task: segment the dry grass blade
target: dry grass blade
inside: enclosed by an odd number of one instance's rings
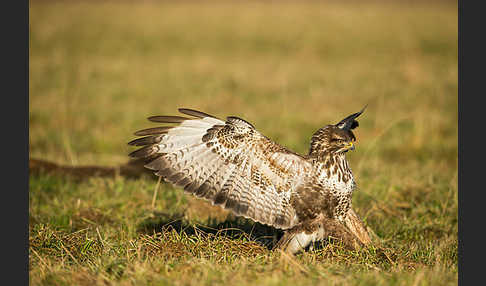
[[[295,256],[286,252],[287,251],[279,250],[280,256],[281,254],[281,259],[283,259],[284,263],[289,263],[296,267],[297,267],[297,269],[303,273],[308,275],[309,274],[309,270],[304,266],[299,263],[299,262],[295,260]]]
[[[157,183],[154,189],[152,200],[151,207],[153,209],[155,209],[155,204],[157,196],[158,191],[162,177],[160,176],[159,175]]]
[[[36,250],[31,247],[30,248],[30,249],[36,256],[43,265],[49,270],[50,270],[50,267],[45,261],[37,252]]]

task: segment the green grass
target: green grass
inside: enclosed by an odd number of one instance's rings
[[[307,153],[312,132],[368,105],[355,133],[358,139],[356,150],[347,155],[359,186],[353,197],[354,208],[374,232],[375,246],[359,251],[349,251],[334,242],[291,258],[266,248],[279,234],[270,228],[241,219],[184,194],[180,189],[162,184],[153,210],[151,204],[156,181],[152,175],[138,179],[114,178],[92,178],[82,181],[48,175],[32,175],[29,180],[29,278],[32,285],[451,285],[457,284],[457,157],[458,153],[457,70],[457,3],[411,4],[402,3],[346,4],[316,2],[269,4],[254,2],[187,2],[180,4],[152,1],[137,4],[129,2],[85,3],[30,2],[29,140],[30,156],[68,165],[115,165],[127,162],[134,131],[153,126],[145,118],[151,115],[175,114],[178,107],[195,108],[220,117],[235,115],[250,121],[264,134],[297,152]]]

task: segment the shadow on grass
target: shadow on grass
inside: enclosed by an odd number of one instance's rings
[[[206,224],[191,223],[184,219],[184,214],[175,214],[171,215],[160,212],[153,212],[151,216],[142,221],[137,227],[137,233],[151,235],[158,233],[173,230],[180,234],[191,236],[203,234],[211,234],[217,236],[221,236],[233,240],[240,240],[244,239],[250,241],[254,241],[260,244],[270,250],[277,242],[283,234],[283,231],[275,228],[258,223],[250,221],[244,218],[232,217],[222,222],[210,218]]]
[[[174,230],[180,235],[189,237],[193,236],[208,235],[212,235],[236,241],[252,241],[257,243],[271,251],[283,235],[285,231],[240,217],[231,216],[222,222],[211,218],[204,224],[196,223],[192,223],[184,219],[184,214],[169,214],[155,211],[147,218],[137,225],[137,231],[139,234],[152,235]],[[329,243],[338,244],[345,248],[337,238],[329,237],[330,238],[314,242],[305,247],[303,251],[308,251],[312,250],[317,251],[321,250]]]
[[[130,159],[127,163],[116,166],[101,166],[97,165],[75,166],[65,165],[59,164],[49,161],[33,158],[29,158],[29,175],[44,174],[54,175],[62,177],[69,177],[77,181],[81,180],[85,180],[91,177],[113,177],[120,176],[128,178],[136,179],[146,175],[149,177],[153,177],[151,171],[143,167],[145,163],[145,161],[141,159]]]

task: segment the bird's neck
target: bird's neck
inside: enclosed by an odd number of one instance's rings
[[[327,180],[333,179],[332,180],[336,179],[345,183],[352,182],[353,180],[353,175],[345,156],[345,153],[329,153],[322,156],[315,158],[318,171],[320,174],[320,178]]]
[[[329,164],[333,164],[336,162],[342,162],[346,161],[345,153],[336,153],[326,152],[322,152],[319,154],[314,154],[316,155],[310,154],[310,156],[314,158],[314,160],[320,163]]]

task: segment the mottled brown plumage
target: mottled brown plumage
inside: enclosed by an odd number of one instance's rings
[[[339,233],[344,237],[350,234],[347,220],[350,211],[352,193],[355,187],[353,175],[345,157],[346,151],[354,149],[355,136],[351,130],[358,126],[356,119],[363,111],[350,115],[336,124],[328,125],[320,129],[312,136],[310,149],[308,155],[300,155],[274,142],[257,131],[254,126],[241,118],[230,116],[224,121],[206,113],[190,109],[179,109],[180,112],[191,117],[173,116],[151,116],[148,120],[163,123],[176,123],[176,126],[165,126],[146,129],[136,132],[137,136],[147,136],[133,140],[128,144],[143,147],[130,153],[131,157],[148,158],[145,167],[152,170],[167,181],[182,188],[187,192],[231,211],[235,214],[287,231],[278,245],[292,253],[299,251],[313,241],[320,240],[332,234]]]

